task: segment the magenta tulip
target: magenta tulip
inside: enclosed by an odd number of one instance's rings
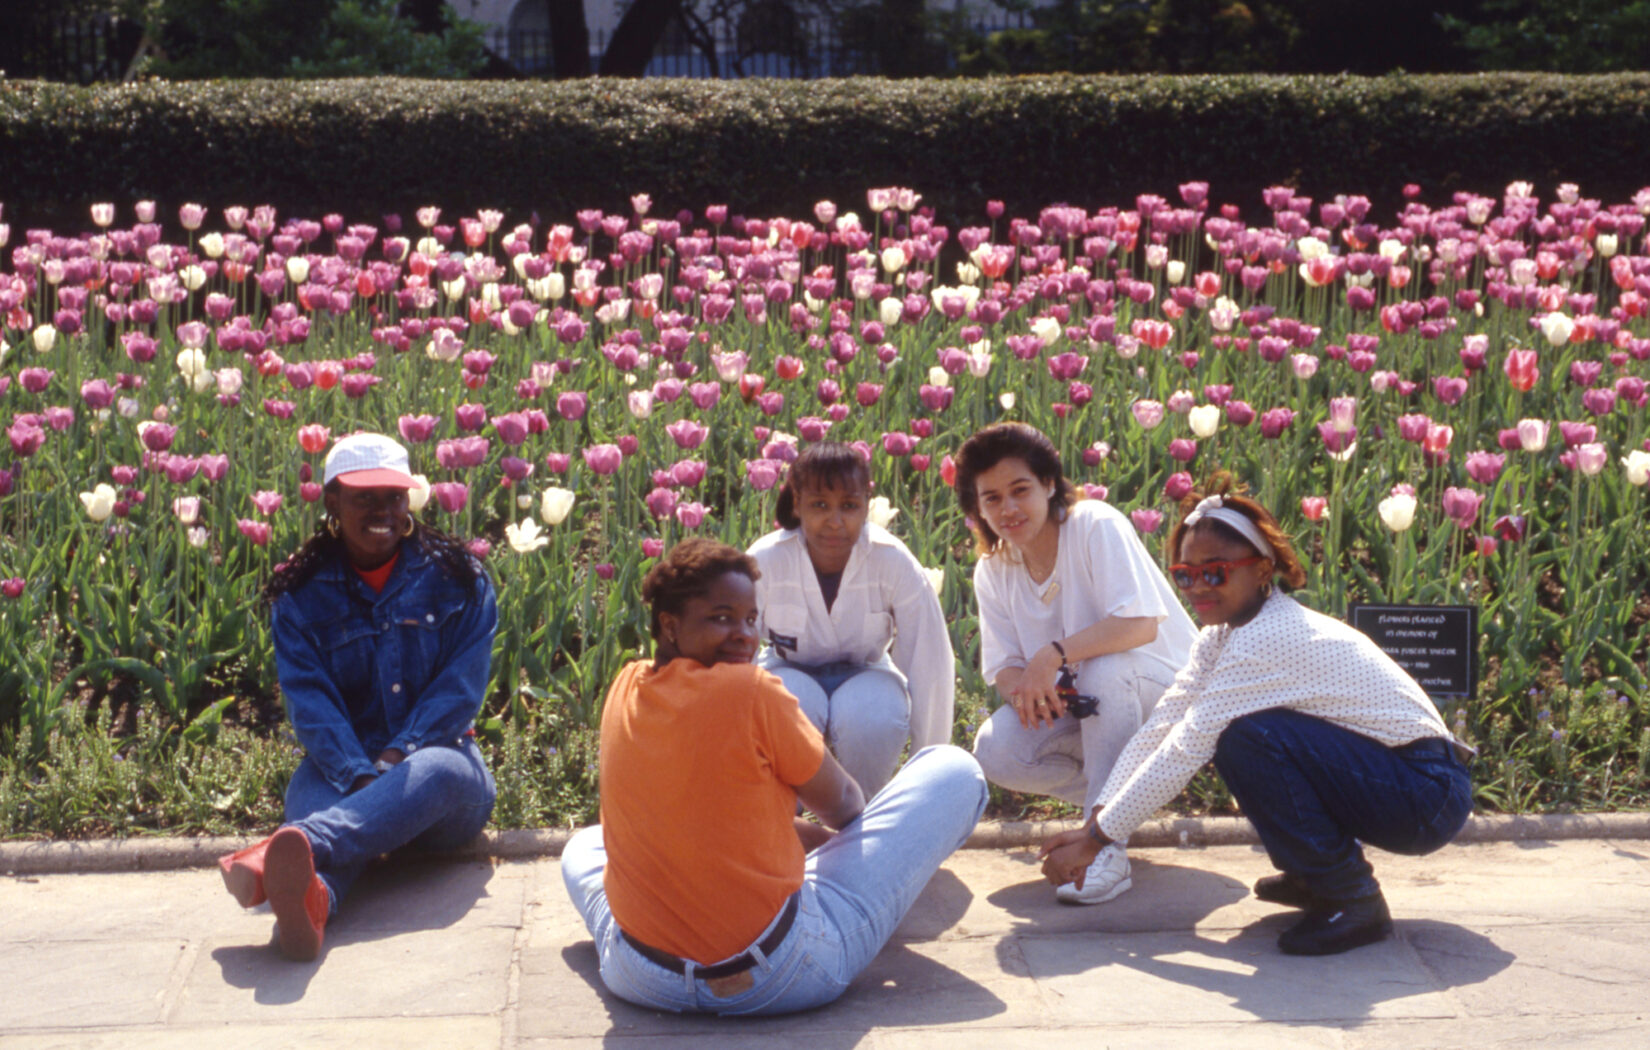
[[[430,486],[430,494],[447,513],[454,514],[463,509],[467,502],[469,493],[468,486],[458,482],[440,482]]]
[[[582,455],[587,467],[599,475],[610,475],[616,472],[622,464],[624,456],[620,448],[613,444],[598,444],[582,450]]]

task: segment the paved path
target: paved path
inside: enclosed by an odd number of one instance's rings
[[[840,1002],[794,1018],[738,1021],[658,1014],[614,1000],[598,984],[592,943],[566,899],[555,858],[416,862],[369,872],[328,932],[326,952],[313,964],[287,964],[268,944],[270,915],[236,908],[213,870],[0,876],[0,1050],[28,1048],[327,1047],[555,1048],[581,1046],[741,1049],[777,1046],[1011,1050],[1064,1036],[1064,1046],[1294,1048],[1650,1048],[1650,840],[1600,838],[1459,844],[1426,859],[1374,857],[1399,928],[1396,939],[1320,961],[1281,956],[1273,943],[1292,913],[1254,901],[1247,887],[1270,868],[1259,849],[1244,845],[1136,850],[1132,892],[1091,909],[1058,906],[1026,849],[965,849],[939,873],[889,946]]]

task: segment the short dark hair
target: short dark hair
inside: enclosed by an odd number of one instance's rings
[[[1024,423],[1006,422],[991,425],[979,430],[962,445],[955,457],[955,488],[960,507],[973,523],[981,554],[991,554],[998,550],[1003,542],[985,521],[978,508],[977,477],[1007,458],[1023,459],[1038,481],[1054,486],[1049,499],[1049,516],[1056,521],[1063,521],[1068,507],[1078,500],[1077,490],[1064,475],[1058,452],[1049,438],[1037,429]]]
[[[647,574],[642,583],[642,597],[650,609],[650,633],[657,641],[660,631],[660,613],[679,614],[688,600],[704,595],[713,581],[730,572],[740,572],[755,582],[761,576],[755,559],[734,547],[706,537],[690,537],[673,546]]]
[[[869,466],[864,457],[850,445],[837,442],[821,442],[808,446],[790,466],[778,496],[776,507],[776,520],[783,529],[800,528],[801,522],[795,508],[801,489],[810,486],[827,489],[862,489],[869,493],[870,479]]]
[[[1245,494],[1245,487],[1225,471],[1217,471],[1204,485],[1184,496],[1179,505],[1181,519],[1166,538],[1170,561],[1179,561],[1181,547],[1188,528],[1184,519],[1206,497],[1216,495],[1222,496],[1222,505],[1251,519],[1273,550],[1271,557],[1275,576],[1286,591],[1302,587],[1306,581],[1306,573],[1288,537],[1272,514],[1261,504]],[[1253,543],[1235,528],[1216,519],[1200,519],[1192,528],[1207,527],[1225,539],[1241,543],[1261,554]]]

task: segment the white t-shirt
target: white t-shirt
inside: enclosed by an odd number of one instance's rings
[[[851,551],[834,602],[828,611],[800,529],[775,531],[757,540],[749,549],[762,574],[756,583],[759,636],[769,648],[764,655],[810,667],[835,662],[889,666],[905,676],[911,699],[910,725],[912,750],[951,741],[954,719],[955,659],[943,611],[920,562],[897,537],[868,521]]]
[[[1242,626],[1214,625],[1201,631],[1189,660],[1145,724],[1122,752],[1101,793],[1100,828],[1119,843],[1178,793],[1214,754],[1220,734],[1233,720],[1265,709],[1288,708],[1322,719],[1393,748],[1426,737],[1452,739],[1435,706],[1414,679],[1359,630],[1304,606],[1276,591],[1252,620]]]
[[[1006,668],[1026,666],[1037,650],[1108,617],[1152,617],[1158,624],[1156,639],[1133,651],[1161,662],[1167,678],[1184,665],[1197,631],[1130,521],[1108,503],[1085,499],[1071,506],[1060,526],[1056,569],[1042,586],[1034,583],[1017,554],[1005,545],[997,553],[980,559],[973,574],[979,612],[982,674],[989,684]]]

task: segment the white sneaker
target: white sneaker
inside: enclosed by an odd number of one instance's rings
[[[1056,899],[1064,904],[1089,905],[1110,901],[1131,888],[1130,866],[1124,847],[1115,842],[1104,847],[1087,869],[1082,888],[1078,889],[1075,883],[1066,883],[1056,888]]]

